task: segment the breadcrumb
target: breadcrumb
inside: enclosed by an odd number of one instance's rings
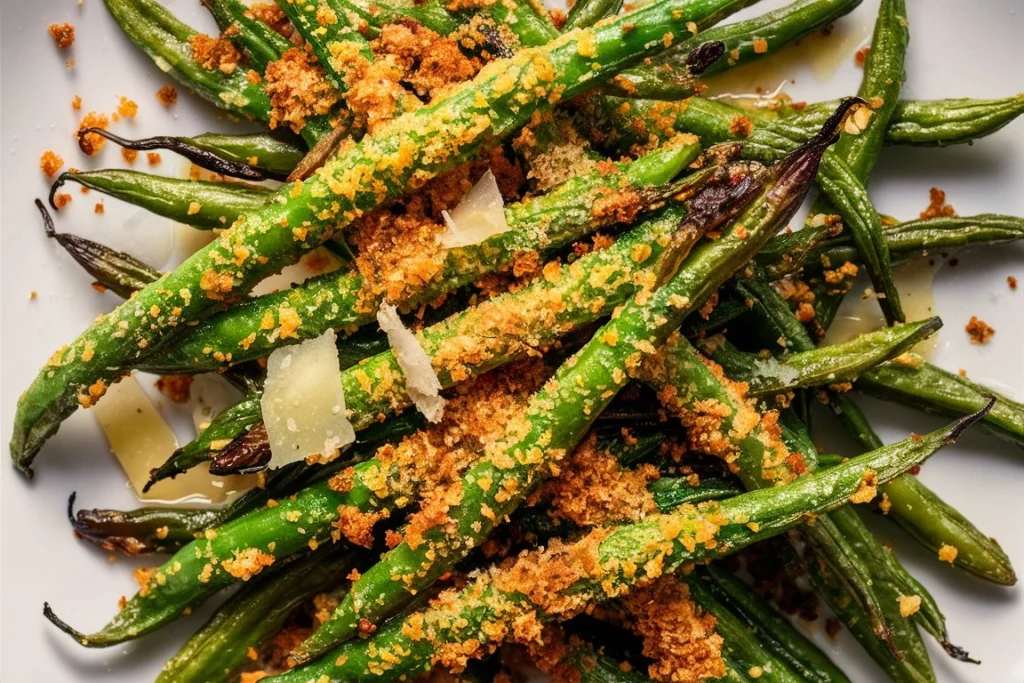
[[[943,543],[938,552],[938,560],[953,564],[958,554],[958,549],[954,546]]]
[[[337,101],[338,93],[327,81],[321,69],[313,56],[298,48],[291,48],[284,53],[281,58],[268,64],[264,76],[267,91],[272,107],[269,124],[272,129],[283,125],[288,126],[296,133],[301,131],[310,116],[326,114]]]
[[[146,156],[147,156],[147,162],[151,165],[156,165],[161,163],[161,155],[156,152],[148,152]]]
[[[1009,275],[1006,279],[1008,285],[1010,289],[1015,291],[1018,286],[1018,282],[1016,277]]]
[[[52,178],[63,166],[64,162],[63,158],[55,153],[51,150],[47,150],[43,154],[40,160],[40,169],[45,173],[47,177]]]
[[[160,88],[157,92],[156,96],[159,102],[165,107],[169,107],[176,103],[178,97],[178,93],[176,89],[173,85],[169,84]]]
[[[179,404],[184,404],[188,402],[190,398],[190,388],[194,378],[192,375],[164,375],[159,377],[155,383],[156,388],[169,399],[173,402]]]
[[[119,99],[119,104],[116,111],[117,115],[123,118],[134,118],[138,112],[138,106],[136,102],[122,95]]]
[[[865,65],[867,57],[871,49],[869,45],[861,48],[855,53],[854,58],[855,64],[860,67],[862,67]]]
[[[900,615],[906,619],[919,611],[922,600],[920,596],[916,595],[910,596],[900,595],[898,599],[899,609]]]
[[[965,328],[965,330],[969,336],[971,343],[980,345],[988,342],[995,333],[997,331],[976,316],[972,316]]]
[[[81,109],[82,101],[81,96],[76,95],[71,102],[71,106],[74,111],[78,111]]]
[[[48,26],[48,31],[58,47],[62,49],[68,48],[74,43],[75,37],[75,28],[71,24],[65,23],[55,23]]]
[[[96,133],[88,133],[83,135],[77,134],[79,141],[79,145],[83,152],[91,156],[99,152],[107,142],[105,138]],[[83,130],[89,128],[97,128],[105,130],[109,127],[110,120],[106,114],[95,112],[88,112],[81,120],[78,129],[79,133]]]
[[[59,193],[54,196],[53,200],[57,210],[61,210],[71,202],[72,198],[70,194],[64,193]]]
[[[930,202],[927,208],[919,214],[921,220],[938,217],[952,217],[957,215],[955,209],[946,202],[946,195],[944,191],[933,186],[929,191]]]

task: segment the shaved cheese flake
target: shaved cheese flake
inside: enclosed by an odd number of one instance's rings
[[[439,236],[440,244],[446,248],[460,247],[478,244],[495,235],[506,232],[510,229],[505,217],[503,201],[494,175],[489,169],[465,196],[459,204],[450,214],[446,210],[442,213],[449,230]]]
[[[355,440],[354,430],[346,415],[344,394],[340,379],[340,368],[334,331],[330,330],[320,337],[273,351],[267,360],[267,374],[261,406],[272,454],[269,467],[276,468],[314,455],[329,460],[337,456],[342,448]]]
[[[209,474],[207,462],[171,480],[162,481],[143,494],[142,490],[149,478],[150,470],[164,463],[177,449],[178,443],[174,433],[135,378],[128,377],[110,387],[103,398],[91,409],[107,438],[112,452],[119,461],[139,499],[144,501],[188,504],[225,502],[235,494],[256,485],[257,475],[218,477]]]
[[[394,306],[386,303],[380,305],[377,315],[378,323],[387,336],[389,344],[405,377],[407,392],[418,410],[432,423],[438,423],[442,418],[445,401],[439,394],[442,387],[433,369],[430,358],[424,350],[416,336],[403,325]]]

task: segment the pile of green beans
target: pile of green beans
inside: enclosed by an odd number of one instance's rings
[[[13,465],[27,475],[45,442],[78,407],[89,407],[132,371],[170,374],[221,373],[246,394],[152,472],[147,487],[207,462],[212,476],[261,471],[261,483],[221,508],[146,507],[134,510],[67,509],[77,535],[111,552],[168,554],[109,622],[95,633],[81,632],[44,605],[44,617],[85,647],[111,647],[157,631],[227,588],[238,588],[165,666],[157,680],[169,683],[231,680],[262,665],[260,651],[318,607],[314,626],[288,650],[288,668],[255,674],[284,683],[411,680],[441,669],[467,670],[459,680],[488,680],[503,646],[519,646],[545,667],[584,683],[649,683],[640,656],[573,633],[578,615],[629,609],[616,599],[655,580],[673,581],[721,636],[720,681],[848,683],[849,677],[719,558],[778,535],[813,588],[889,678],[897,683],[935,681],[924,632],[960,661],[975,661],[950,641],[939,604],[869,529],[857,507],[881,513],[934,555],[954,544],[956,567],[993,585],[1015,585],[1015,568],[997,543],[909,472],[972,425],[1024,447],[1024,405],[924,361],[912,349],[943,326],[939,317],[906,322],[891,265],[939,252],[1024,239],[1024,218],[992,214],[896,221],[877,213],[866,186],[883,145],[944,146],[984,138],[1024,114],[1024,98],[900,100],[910,30],[904,0],[881,0],[858,95],[840,100],[750,110],[702,97],[698,80],[771,55],[856,9],[861,0],[804,0],[739,22],[719,23],[757,0],[657,0],[623,11],[621,0],[579,0],[559,23],[534,0],[475,3],[339,0],[276,3],[289,28],[279,33],[239,0],[203,0],[223,35],[244,56],[237,68],[205,68],[191,51],[198,34],[154,0],[103,0],[119,27],[159,68],[229,115],[276,126],[266,73],[303,48],[335,103],[294,130],[131,139],[89,128],[127,150],[167,149],[223,177],[280,185],[174,179],[127,170],[71,170],[56,178],[50,197],[69,181],[218,235],[181,265],[167,273],[87,238],[59,231],[40,201],[45,230],[96,282],[124,300],[51,358],[19,400],[10,442]],[[436,249],[397,266],[398,278],[428,260],[433,273],[386,295],[344,237],[378,208],[400,214],[423,185],[492,151],[516,158],[522,199],[503,206],[507,230],[469,246]],[[517,397],[518,410],[437,484],[414,477],[394,452],[407,437],[433,439],[414,403],[400,357],[375,322],[383,303],[419,317],[414,334],[446,396],[464,390],[464,382],[530,357],[544,357],[548,380]],[[340,380],[356,441],[331,463],[296,462],[275,470],[261,403],[267,356],[283,346],[317,338],[337,330]],[[589,438],[623,471],[642,466],[648,509],[581,522],[559,516],[542,483],[561,476],[568,455]],[[385,55],[377,39],[393,28],[426,41],[449,40],[480,72],[430,99],[400,79],[383,82],[389,111],[359,114],[356,85],[365,66],[390,70],[431,56]],[[846,262],[860,267],[871,281],[887,326],[839,344],[818,346],[845,295],[826,281]],[[884,446],[854,399],[857,391],[954,418],[945,428]],[[251,296],[252,287],[322,245],[343,255],[340,269],[271,294]],[[818,453],[810,404],[820,398],[860,447],[852,459]],[[815,320],[799,319],[779,291],[786,280],[806,282],[814,294]],[[561,182],[546,180],[540,165],[560,161],[567,137],[586,140]],[[528,261],[543,266],[498,294],[477,286]],[[782,233],[814,184],[821,191],[810,216],[839,216]],[[440,446],[430,445],[418,467],[446,466]],[[292,334],[273,331],[292,313],[300,320]],[[558,644],[559,662],[542,658],[548,644]]]

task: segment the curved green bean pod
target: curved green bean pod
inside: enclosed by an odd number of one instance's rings
[[[723,338],[713,337],[699,341],[699,348],[715,361],[729,368],[730,378],[747,382],[751,396],[771,395],[798,388],[826,385],[854,380],[865,372],[902,353],[938,330],[943,325],[939,318],[933,317],[924,320],[862,334],[848,342],[815,348],[807,351],[789,354],[777,359],[773,357],[767,359],[737,350]],[[729,361],[722,358],[726,354],[730,355]]]
[[[671,515],[655,515],[643,521],[597,532],[567,547],[564,556],[592,559],[589,570],[566,582],[555,596],[574,595],[569,607],[554,608],[545,591],[538,595],[505,589],[503,570],[493,569],[476,577],[463,589],[446,593],[429,608],[386,623],[371,639],[348,641],[311,666],[301,667],[267,680],[277,683],[305,683],[321,676],[355,683],[361,681],[387,682],[430,671],[446,643],[462,643],[472,638],[483,646],[496,645],[511,635],[515,621],[525,615],[544,620],[566,619],[583,606],[623,593],[633,584],[650,578],[650,568],[657,568],[657,575],[673,571],[685,563],[718,557],[790,528],[810,515],[842,504],[859,489],[868,470],[874,471],[881,482],[890,480],[952,440],[979,415],[916,440],[906,440],[781,486],[750,492],[722,502],[684,508]],[[709,521],[710,514],[725,523],[713,525],[715,544],[695,542],[696,530]],[[537,552],[519,557],[519,567],[533,566],[546,556]],[[461,656],[473,654],[460,649]]]
[[[658,0],[597,28],[573,31],[542,47],[525,49],[510,58],[491,61],[477,76],[426,107],[399,117],[325,164],[307,182],[287,185],[259,211],[245,215],[218,239],[189,258],[186,262],[92,325],[74,343],[54,355],[19,401],[10,447],[16,467],[27,475],[31,462],[42,445],[80,405],[90,405],[129,368],[179,334],[186,324],[241,296],[263,278],[278,271],[335,234],[365,212],[471,157],[483,146],[514,132],[535,112],[552,107],[555,101],[576,96],[638,60],[664,49],[662,37],[740,0]],[[624,32],[625,23],[636,27]]]
[[[340,543],[314,552],[286,564],[266,577],[261,576],[247,584],[222,605],[164,666],[155,683],[208,683],[219,680],[228,680],[250,661],[248,655],[250,649],[257,649],[283,626],[291,615],[317,594],[332,588],[343,581],[358,554]]]
[[[270,62],[278,60],[286,51],[294,46],[289,40],[275,31],[271,27],[254,17],[247,6],[237,0],[201,0],[214,17],[218,26],[246,55],[252,68],[262,74]]]
[[[572,5],[567,14],[565,23],[562,31],[568,31],[578,28],[585,28],[593,25],[606,17],[618,14],[623,4],[622,0],[581,0]]]
[[[240,216],[262,209],[269,199],[274,196],[274,191],[260,186],[170,178],[135,171],[110,169],[104,170],[62,173],[53,184],[50,192],[51,204],[56,193],[65,182],[71,181],[148,210],[158,215],[201,229],[225,229],[232,225]]]

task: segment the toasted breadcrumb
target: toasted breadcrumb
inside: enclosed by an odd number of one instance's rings
[[[139,151],[126,148],[122,148],[121,151],[122,156],[126,162],[130,164],[134,164],[138,157]]]
[[[215,38],[198,32],[189,39],[193,60],[200,64],[203,68],[211,70],[219,70],[226,74],[231,74],[236,69],[243,59],[242,54],[231,40],[221,37]]]
[[[668,683],[695,683],[710,678],[722,678],[727,671],[722,656],[723,638],[714,631],[716,621],[714,617],[697,606],[690,597],[688,587],[673,576],[665,576],[649,585],[635,589],[622,600],[629,614],[629,627],[644,639],[643,654],[655,661],[648,667],[648,673],[653,680]]]
[[[255,548],[251,547],[243,550],[234,549],[232,558],[224,560],[221,564],[224,570],[234,577],[246,581],[258,574],[265,568],[273,564],[275,560],[274,556]]]
[[[63,166],[64,162],[63,158],[55,153],[51,150],[47,150],[43,154],[40,160],[40,169],[51,179]]]
[[[938,560],[953,564],[958,554],[958,549],[954,546],[943,543],[938,552]]]
[[[286,51],[281,58],[269,63],[263,75],[272,107],[269,124],[272,129],[283,125],[288,126],[295,132],[300,132],[309,117],[326,114],[337,101],[338,93],[325,79],[323,72],[313,56],[298,48],[293,48]]]
[[[151,165],[156,165],[161,163],[161,155],[156,152],[148,152],[146,156],[147,156],[147,162]]]
[[[249,6],[246,16],[249,16],[270,26],[274,31],[289,39],[293,33],[293,28],[284,12],[276,3],[270,2],[256,2]]]
[[[57,193],[53,199],[54,204],[59,211],[69,204],[72,200],[71,195],[66,193]]]
[[[1008,285],[1011,290],[1016,290],[1018,286],[1018,281],[1016,277],[1009,275],[1006,279]]]
[[[29,300],[33,300],[37,299],[38,295],[38,294],[35,290],[31,290],[28,296]]]
[[[71,100],[71,106],[74,111],[80,111],[82,103],[82,98],[77,95]]]
[[[191,375],[164,375],[159,377],[155,383],[156,388],[169,399],[173,402],[179,404],[184,404],[188,402],[190,398],[190,388],[195,376]]]
[[[102,200],[94,204],[94,213],[99,214],[103,214],[105,211],[105,207]]]
[[[980,345],[988,342],[995,333],[997,331],[976,316],[972,316],[966,326],[965,329],[970,338],[971,343]]]
[[[755,54],[763,54],[767,52],[769,48],[767,40],[764,38],[754,38],[752,41],[752,46]]]
[[[860,67],[863,67],[866,62],[867,57],[871,49],[869,45],[861,48],[855,53],[854,58],[855,64]]]
[[[160,88],[157,92],[156,96],[159,102],[165,107],[169,107],[176,103],[178,97],[178,93],[174,85],[168,84]]]
[[[79,145],[83,152],[91,156],[99,152],[107,142],[105,138],[96,133],[90,133],[81,135],[75,134],[78,135]],[[88,128],[97,128],[105,130],[109,127],[110,120],[106,114],[95,112],[89,112],[81,119],[78,129],[79,132]]]
[[[74,43],[75,37],[75,28],[71,24],[65,23],[55,23],[48,26],[48,31],[58,47],[62,49],[68,48]]]
[[[134,118],[138,112],[138,106],[136,102],[122,95],[119,99],[119,103],[116,112],[121,118]]]
[[[900,615],[906,619],[919,611],[922,600],[919,595],[908,596],[904,595],[900,595],[898,599],[899,609]]]
[[[932,187],[929,191],[930,202],[927,208],[920,213],[921,220],[938,217],[950,217],[958,215],[954,208],[946,202],[946,195],[944,191],[938,188]]]
[[[729,132],[734,136],[744,138],[749,137],[753,130],[753,123],[750,118],[744,115],[738,115],[729,122]]]

